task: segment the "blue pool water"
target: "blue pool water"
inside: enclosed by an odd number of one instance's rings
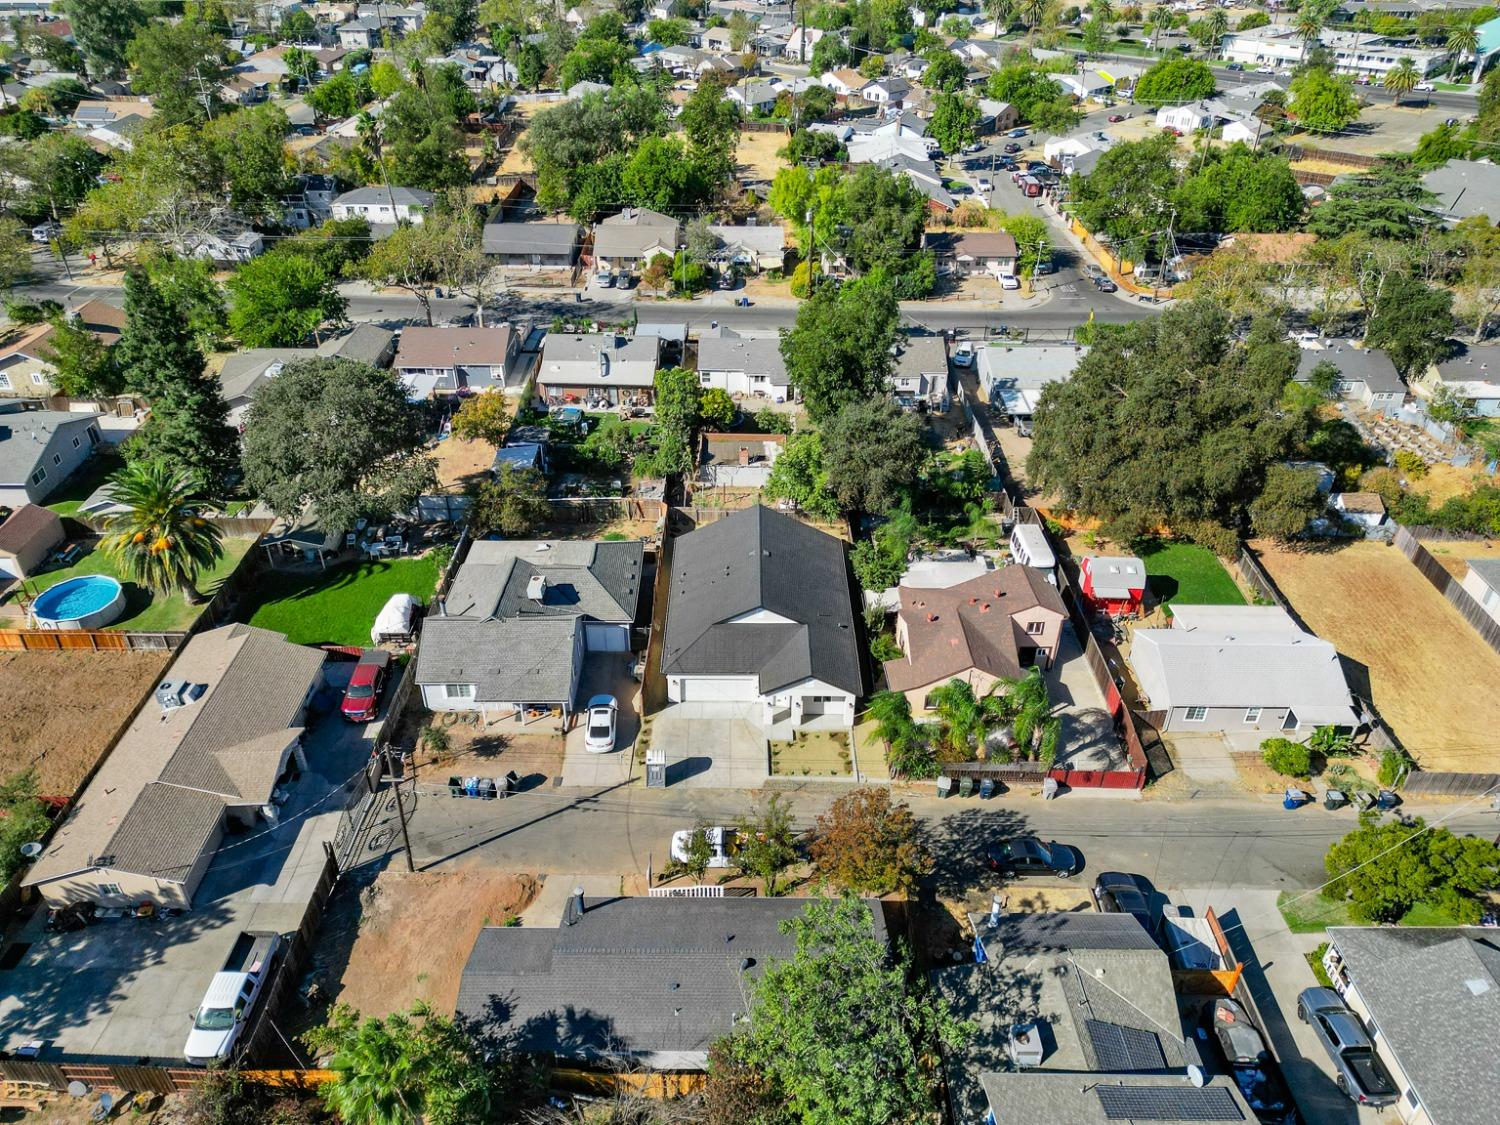
[[[101,574],[70,579],[48,589],[38,596],[33,603],[32,610],[36,617],[52,620],[72,620],[100,611],[109,605],[121,592],[120,582],[110,577]]]

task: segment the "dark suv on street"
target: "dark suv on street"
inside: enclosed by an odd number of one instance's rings
[[[1057,877],[1071,877],[1083,868],[1082,858],[1075,848],[1055,842],[1044,842],[1033,836],[1024,836],[1001,841],[988,849],[987,858],[991,869],[1011,877],[1034,875],[1049,875]]]

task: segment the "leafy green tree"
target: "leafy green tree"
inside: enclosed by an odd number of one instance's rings
[[[100,545],[135,582],[158,592],[180,591],[188,602],[195,603],[203,599],[196,586],[199,576],[223,558],[222,531],[202,513],[208,508],[223,506],[202,489],[193,475],[162,461],[134,461],[111,477],[108,498],[127,509],[106,519],[106,535]]]
[[[206,22],[189,17],[177,22],[155,21],[145,24],[130,42],[125,52],[130,64],[134,92],[153,95],[153,126],[198,122],[220,109],[218,90],[228,73],[222,57],[223,43],[221,32]]]
[[[1181,230],[1227,232],[1271,232],[1293,230],[1300,225],[1306,201],[1287,161],[1279,156],[1253,151],[1240,142],[1224,149],[1209,149],[1193,161],[1193,172],[1185,179],[1175,196]]]
[[[672,368],[657,371],[654,378],[655,415],[652,428],[655,466],[662,475],[689,471],[696,460],[694,441],[700,418],[699,412],[702,389],[697,373],[683,368]]]
[[[831,134],[824,132],[814,132],[804,128],[795,131],[785,147],[777,154],[790,164],[797,165],[810,163],[817,164],[840,163],[847,160],[847,149]]]
[[[312,508],[325,528],[346,530],[362,518],[377,520],[410,509],[422,492],[436,484],[433,463],[423,450],[426,430],[422,409],[408,401],[405,388],[394,372],[347,360],[318,358],[290,363],[253,399],[245,424],[243,460],[247,487],[281,517],[294,518]]]
[[[38,788],[34,769],[29,768],[20,772],[8,775],[0,783],[0,886],[5,885],[28,862],[20,853],[25,844],[38,841],[44,836],[50,825],[45,805],[37,796]]]
[[[987,80],[987,93],[991,99],[1009,102],[1015,106],[1020,117],[1040,130],[1056,133],[1067,133],[1080,119],[1080,113],[1073,107],[1071,99],[1047,72],[1031,62],[1013,62],[1005,65]]]
[[[62,317],[53,320],[53,330],[47,344],[48,358],[54,370],[53,382],[62,394],[83,398],[91,396],[117,394],[121,388],[120,374],[111,351],[93,332]]]
[[[1045,389],[1035,418],[1035,441],[1027,465],[1029,476],[1043,487],[1057,489],[1065,505],[1118,524],[1123,539],[1163,523],[1188,525],[1200,520],[1236,528],[1252,500],[1261,493],[1268,469],[1291,454],[1306,422],[1279,409],[1284,388],[1296,369],[1297,355],[1272,322],[1256,322],[1245,346],[1231,345],[1227,315],[1213,302],[1195,301],[1168,310],[1162,316],[1101,335],[1069,381]]]
[[[1288,543],[1306,530],[1309,521],[1324,514],[1328,503],[1319,486],[1319,476],[1316,470],[1275,465],[1268,470],[1265,485],[1261,493],[1250,505],[1249,512],[1252,527],[1257,535]]]
[[[172,469],[192,475],[201,487],[216,492],[235,468],[238,453],[235,432],[227,425],[227,409],[217,380],[206,373],[204,358],[192,328],[175,305],[141,268],[136,268],[125,276],[125,302],[126,324],[115,355],[125,386],[145,396],[152,413],[132,444],[132,460],[143,459],[160,462]]]
[[[535,469],[503,464],[493,479],[482,482],[471,494],[470,523],[476,533],[495,532],[510,538],[522,538],[532,534],[547,520],[551,510],[546,495],[546,481]]]
[[[977,103],[971,98],[953,93],[939,93],[937,98],[929,126],[929,131],[947,153],[956,153],[974,140],[981,115]]]
[[[1160,241],[1171,219],[1178,183],[1178,173],[1174,163],[1175,143],[1171,136],[1158,134],[1142,140],[1118,144],[1101,155],[1092,173],[1073,176],[1071,190],[1075,213],[1084,226],[1096,235],[1101,233],[1125,249],[1126,257],[1142,258],[1147,247]]]
[[[279,34],[284,41],[299,42],[307,42],[315,37],[317,29],[316,22],[308,12],[299,9],[284,12],[279,25]]]
[[[60,133],[49,133],[26,145],[19,173],[32,185],[23,205],[32,216],[69,215],[97,184],[106,162],[82,137]]]
[[[437,16],[447,21],[447,30],[453,44],[461,44],[471,42],[478,28],[478,0],[428,0],[427,5],[429,16]]]
[[[200,349],[207,351],[218,347],[222,342],[228,323],[224,293],[215,279],[213,264],[205,259],[181,257],[167,250],[144,248],[136,253],[138,260],[151,282],[190,330]]]
[[[790,1118],[814,1125],[914,1122],[934,1116],[935,1062],[940,1053],[961,1049],[974,1028],[955,1019],[943,998],[929,991],[903,951],[893,953],[873,929],[872,905],[847,895],[841,899],[812,901],[802,915],[781,924],[797,943],[791,958],[772,964],[753,982],[748,1024],[730,1040],[733,1054],[760,1074],[785,1102]]]
[[[689,833],[683,849],[683,857],[676,861],[682,872],[695,882],[702,882],[714,854],[713,844],[709,836],[708,825],[700,820]]]
[[[1446,354],[1453,326],[1452,309],[1453,294],[1450,290],[1429,286],[1418,278],[1399,272],[1393,272],[1385,277],[1374,303],[1365,337],[1367,345],[1385,349],[1399,371],[1410,380],[1424,373],[1428,365]]]
[[[1292,79],[1290,88],[1291,98],[1288,108],[1291,114],[1302,128],[1314,133],[1338,133],[1359,118],[1360,108],[1348,78],[1336,76],[1321,68],[1312,68],[1304,71]]]
[[[368,77],[354,75],[346,71],[340,71],[327,80],[313,87],[305,93],[304,100],[320,118],[332,120],[340,120],[352,116],[374,97]]]
[[[1295,778],[1307,778],[1311,776],[1311,757],[1307,747],[1299,743],[1280,737],[1273,737],[1262,741],[1261,748],[1264,762],[1270,769],[1283,776]]]
[[[470,175],[460,124],[464,117],[478,108],[456,67],[447,64],[426,71],[423,86],[404,85],[393,97],[378,121],[382,153],[389,163],[391,180],[404,186],[435,190],[468,186]]]
[[[970,761],[975,758],[977,745],[982,743],[990,717],[968,682],[955,678],[931,691],[932,708],[940,720],[945,751],[942,756],[945,761]]]
[[[472,395],[465,399],[452,418],[452,435],[462,440],[477,440],[487,442],[497,447],[504,444],[514,420],[514,415],[504,393],[486,392]]]
[[[930,49],[925,57],[928,64],[921,77],[921,84],[930,90],[945,93],[955,93],[964,86],[966,79],[966,70],[962,62],[950,51],[944,47]]]
[[[687,43],[691,28],[687,20],[673,17],[665,19],[651,19],[646,26],[646,35],[649,40],[665,47],[678,46]]]
[[[821,286],[799,307],[795,327],[783,331],[781,349],[790,382],[802,395],[809,415],[815,422],[830,418],[846,403],[883,396],[887,391],[893,363],[891,348],[895,342],[899,311],[892,286],[865,279],[837,290]]]
[[[1133,97],[1138,103],[1155,106],[1193,101],[1212,96],[1216,86],[1216,79],[1210,67],[1202,61],[1178,57],[1162,59],[1150,67],[1136,82]]]
[[[579,39],[563,60],[559,72],[559,87],[565,91],[583,80],[613,85],[617,75],[623,73],[633,55],[631,47],[625,42],[614,39],[596,38],[586,35]]]
[[[541,46],[530,42],[521,42],[516,49],[514,64],[518,82],[523,88],[533,90],[539,89],[547,70]]]
[[[275,105],[267,104],[222,115],[204,125],[203,134],[218,156],[223,172],[223,178],[235,207],[248,208],[277,201],[286,194],[292,182],[284,147],[288,124],[284,111]]]
[[[772,793],[761,807],[751,815],[741,818],[738,824],[739,849],[735,856],[736,866],[747,876],[762,879],[767,897],[774,897],[780,893],[779,878],[797,860],[796,837],[792,812],[781,794]]]
[[[1495,885],[1500,878],[1500,848],[1489,841],[1469,836],[1457,837],[1444,827],[1429,828],[1420,817],[1407,823],[1381,822],[1372,817],[1363,817],[1360,825],[1331,847],[1324,861],[1330,880],[1321,893],[1332,901],[1348,901],[1351,913],[1360,921],[1395,923],[1414,906],[1424,902],[1437,907],[1461,921],[1471,924],[1479,920],[1480,906],[1474,895]]]
[[[906,561],[904,557],[897,557],[872,540],[862,540],[853,546],[851,553],[851,563],[856,577],[864,591],[879,592],[896,585],[905,571]]]
[[[328,1056],[326,1065],[335,1078],[319,1087],[325,1106],[347,1125],[395,1125],[422,1120],[432,1125],[459,1125],[496,1118],[506,1089],[506,1058],[489,1058],[472,1038],[425,1003],[417,1003],[410,1012],[363,1019],[348,1005],[336,1005],[324,1025],[302,1035],[303,1041],[318,1054]]]
[[[440,228],[441,216],[424,216],[424,222],[400,225],[386,237],[375,244],[359,267],[360,276],[381,286],[400,288],[412,294],[422,306],[429,326],[433,324],[431,288],[443,278],[445,237]]]
[[[313,258],[279,249],[245,263],[226,283],[234,299],[230,314],[230,328],[245,347],[290,347],[302,344],[309,336],[317,337],[323,324],[342,321],[348,304],[318,262]]]
[[[922,427],[915,414],[902,412],[887,395],[846,402],[823,426],[824,460],[828,485],[844,509],[853,512],[880,512],[894,506],[914,481],[923,454]]]
[[[1414,239],[1433,222],[1429,208],[1437,199],[1425,186],[1419,170],[1403,160],[1384,160],[1367,171],[1349,176],[1332,185],[1324,202],[1312,212],[1307,228],[1322,239],[1334,239],[1349,233],[1359,233],[1379,238],[1406,241]]]
[[[912,890],[922,876],[930,872],[933,859],[920,842],[917,823],[905,803],[892,803],[889,791],[881,786],[854,789],[835,800],[828,811],[817,819],[811,855],[819,873],[838,886],[857,893],[880,894]]]
[[[767,499],[789,501],[801,510],[819,519],[832,520],[839,516],[839,504],[829,487],[823,461],[822,437],[815,431],[804,431],[790,436],[781,454],[773,464],[764,492]]]
[[[148,20],[148,10],[136,0],[60,0],[61,10],[70,23],[77,46],[83,57],[88,76],[96,81],[120,76],[125,71],[127,46]]]
[[[718,430],[724,430],[733,423],[738,410],[728,392],[720,388],[710,388],[703,391],[699,404],[699,415],[703,424]]]
[[[1052,243],[1050,229],[1046,221],[1037,215],[1024,213],[1003,215],[1000,220],[1000,228],[1013,236],[1018,248],[1017,270],[1024,276],[1034,276],[1039,263],[1051,261]]]

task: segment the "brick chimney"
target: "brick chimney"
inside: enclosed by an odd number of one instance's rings
[[[738,451],[738,464],[742,467],[747,467],[750,463],[750,452],[748,446],[741,445]]]

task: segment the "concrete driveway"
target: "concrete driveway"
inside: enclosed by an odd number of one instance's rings
[[[630,671],[635,657],[629,653],[595,653],[586,656],[577,702],[580,709],[586,707],[589,699],[601,694],[612,695],[618,703],[616,749],[608,753],[590,753],[585,749],[586,717],[582,715],[566,736],[562,775],[562,785],[595,788],[611,786],[630,780],[634,760],[634,747],[639,731],[639,686]]]
[[[1217,732],[1187,733],[1174,731],[1164,737],[1172,750],[1173,759],[1188,777],[1196,783],[1237,785],[1238,775],[1231,759],[1229,745],[1223,735]]]
[[[672,703],[652,719],[651,747],[665,749],[668,785],[700,788],[749,789],[762,787],[769,775],[767,738],[761,723],[762,707],[759,703]]]

